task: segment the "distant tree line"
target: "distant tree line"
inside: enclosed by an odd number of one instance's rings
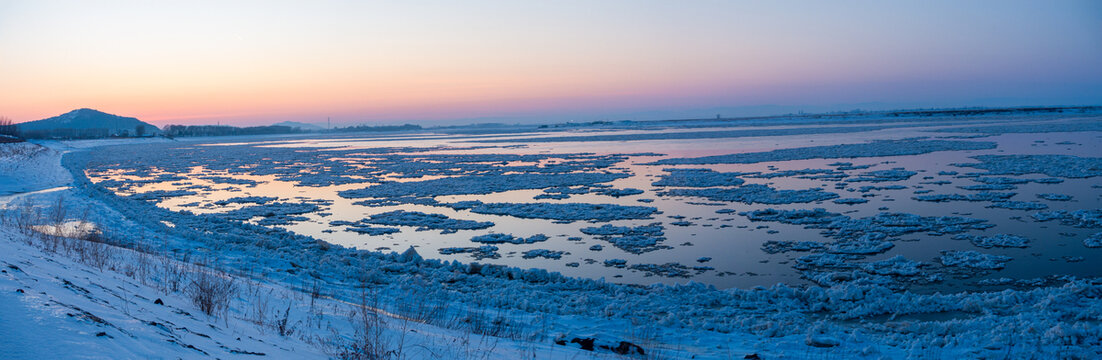
[[[112,133],[111,129],[103,128],[73,129],[67,128],[20,131],[9,119],[0,118],[0,135],[8,135],[8,137],[21,137],[39,139],[90,139],[94,138],[144,136],[150,134],[146,126],[137,126],[133,131],[123,130]],[[241,127],[225,125],[168,125],[163,128],[163,135],[167,137],[212,136],[263,135],[305,133],[301,128],[281,125]],[[409,124],[403,125],[373,126],[353,126],[328,130],[332,132],[375,132],[421,130],[421,126]]]
[[[168,125],[163,128],[164,135],[169,137],[194,136],[220,136],[243,135],[257,135],[288,134],[310,132],[297,127],[279,125],[244,127],[238,127],[226,125]],[[379,132],[402,131],[421,130],[422,126],[410,124],[398,125],[368,126],[364,125],[334,128],[329,130],[323,130],[319,132]]]
[[[612,125],[615,123],[611,121],[592,121],[590,122],[582,122],[578,123],[574,122],[570,122],[553,124],[546,124],[540,125],[537,127],[541,129],[550,128],[575,127],[597,126],[602,125]],[[630,123],[630,120],[623,120],[622,123]]]
[[[888,116],[898,117],[901,116],[915,116],[919,117],[940,116],[968,116],[987,115],[1010,114],[1018,113],[1023,114],[1050,113],[1063,113],[1067,111],[1071,112],[1078,111],[1082,112],[1096,110],[1100,108],[1097,106],[1082,106],[1080,107],[1021,107],[999,108],[965,108],[957,109],[905,110],[888,112]]]
[[[141,137],[151,135],[150,129],[143,125],[136,126],[132,131],[124,129],[113,131],[107,128],[85,128],[81,129],[65,128],[33,130],[21,130],[12,120],[5,117],[0,117],[0,142],[8,142],[23,138],[34,139],[88,139],[114,137]],[[241,127],[225,125],[168,125],[163,128],[163,137],[213,136],[262,135],[303,133],[309,131],[296,127],[280,125]],[[385,132],[422,130],[422,126],[411,124],[391,125],[370,126],[364,125],[333,128],[322,132]]]
[[[127,129],[87,128],[76,129],[72,128],[41,129],[29,130],[21,130],[16,127],[15,131],[23,138],[32,139],[60,139],[64,140],[77,139],[92,139],[114,137],[119,137],[123,138],[132,137],[141,137],[149,135],[145,125],[137,125],[133,131]]]
[[[335,128],[329,131],[338,132],[379,132],[402,131],[408,131],[421,130],[422,126],[411,124],[405,124],[403,125],[391,125],[371,126],[361,125],[357,126],[341,127]]]
[[[169,137],[192,136],[220,136],[253,135],[288,134],[305,132],[298,127],[282,126],[275,125],[268,126],[239,127],[224,125],[166,125],[163,130],[164,134]]]
[[[19,142],[23,141],[20,135],[19,130],[12,119],[5,117],[0,116],[0,143],[4,143]]]
[[[82,139],[105,138],[111,136],[110,130],[106,128],[94,128],[82,129],[61,128],[57,129],[25,130],[21,131],[22,136],[29,139]]]

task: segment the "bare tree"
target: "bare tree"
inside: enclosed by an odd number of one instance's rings
[[[15,124],[13,120],[7,117],[0,116],[0,135],[6,135],[14,137],[19,137],[18,127]]]

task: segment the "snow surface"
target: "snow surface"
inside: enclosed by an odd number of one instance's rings
[[[72,181],[70,173],[60,166],[62,152],[32,143],[23,142],[19,143],[0,143],[0,190],[0,195],[5,195],[38,190],[66,185]]]
[[[269,357],[326,358],[319,349],[298,337],[282,337],[232,315],[221,320],[204,315],[179,293],[167,293],[123,274],[99,269],[62,256],[46,253],[23,242],[28,238],[6,228],[1,230],[0,250],[6,255],[0,263],[4,267],[0,279],[0,334],[0,348],[7,359],[76,358],[110,359],[127,358],[239,358],[248,353],[258,353]],[[125,251],[121,256],[138,256]]]

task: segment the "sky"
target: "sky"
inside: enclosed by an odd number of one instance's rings
[[[158,124],[266,124],[282,121],[347,124],[506,122],[545,122],[733,116],[806,111],[895,108],[1028,105],[1102,105],[1102,2],[1094,1],[570,1],[275,1],[100,1],[0,0],[0,114],[21,123],[87,107]]]

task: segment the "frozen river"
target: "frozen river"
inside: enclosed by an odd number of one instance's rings
[[[843,124],[680,126],[554,130],[514,134],[411,134],[402,136],[247,138],[130,146],[98,152],[85,171],[92,181],[116,193],[186,214],[206,214],[289,230],[330,243],[363,249],[401,252],[412,246],[425,258],[544,269],[566,275],[635,284],[700,282],[723,288],[815,283],[828,285],[851,281],[936,290],[1016,286],[1055,280],[1061,275],[1101,276],[1102,248],[1090,248],[1102,207],[1102,133],[1093,128],[1099,119],[1091,117],[1015,117],[962,120],[868,121]]]

